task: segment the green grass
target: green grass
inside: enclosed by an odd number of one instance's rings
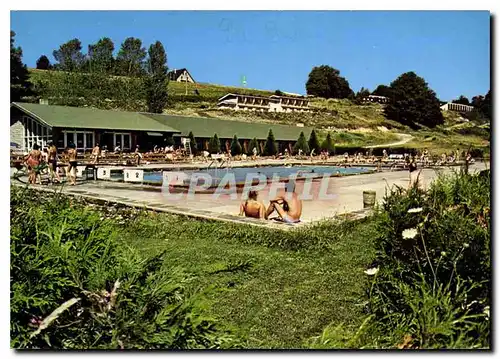
[[[363,294],[367,279],[363,271],[374,256],[371,240],[374,227],[369,223],[324,223],[299,234],[277,234],[265,229],[194,220],[176,216],[160,215],[150,219],[143,219],[128,226],[121,235],[125,242],[151,255],[166,249],[165,265],[171,268],[181,268],[197,277],[190,285],[194,287],[214,286],[218,289],[212,296],[211,314],[217,317],[223,325],[232,328],[242,339],[246,348],[304,348],[312,336],[320,334],[326,325],[343,323],[355,326],[360,324]],[[283,249],[287,241],[264,246],[281,237],[296,237],[297,243],[291,246],[303,248],[295,250]],[[309,241],[299,242],[307,234]]]

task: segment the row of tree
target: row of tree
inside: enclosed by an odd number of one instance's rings
[[[370,94],[387,97],[390,101],[384,110],[384,114],[387,119],[394,120],[414,128],[418,128],[422,126],[433,127],[443,123],[444,119],[440,109],[441,103],[434,92],[423,78],[412,72],[406,72],[391,82],[390,86],[380,85],[371,93],[368,89],[363,88],[356,94],[350,89],[348,81],[340,75],[340,71],[329,66],[324,65],[313,68],[309,75],[306,85],[307,94],[325,98],[350,99],[358,103]],[[474,106],[479,114],[491,120],[491,95],[489,90],[486,96],[474,96],[471,103],[464,95],[454,102]]]
[[[239,155],[245,153],[248,155],[252,155],[255,147],[257,154],[262,154],[266,156],[273,156],[278,154],[278,146],[273,133],[270,129],[264,145],[263,150],[261,150],[258,139],[254,138],[248,143],[247,150],[246,152],[235,134],[230,145],[231,153],[233,155]],[[313,149],[317,155],[323,149],[333,154],[334,148],[334,144],[330,134],[329,133],[321,145],[315,131],[313,128],[308,141],[302,131],[299,137],[293,147],[293,153],[298,154],[300,149],[305,154],[309,154]],[[209,153],[217,153],[221,152],[221,143],[217,134],[215,134],[209,141],[208,148]],[[193,133],[191,131],[188,136],[191,144],[191,149],[194,154],[198,154],[198,147],[196,139]]]
[[[62,45],[53,54],[58,63],[52,67],[46,55],[37,60],[37,68],[49,69],[53,68],[63,71],[65,77],[62,82],[67,85],[67,89],[59,89],[67,95],[74,93],[76,98],[80,97],[75,92],[84,88],[84,83],[89,84],[98,92],[110,78],[111,73],[125,75],[127,80],[117,85],[127,86],[133,82],[134,92],[138,94],[140,98],[136,99],[145,103],[148,112],[161,113],[166,106],[168,98],[168,78],[167,55],[161,42],[157,41],[149,47],[147,53],[140,39],[129,38],[124,41],[116,59],[113,58],[114,45],[109,38],[103,38],[95,44],[89,45],[88,54],[84,56],[81,50],[81,44],[78,39],[74,39]],[[22,97],[29,96],[33,93],[27,68],[22,62],[22,48],[14,46],[15,33],[11,30],[11,101],[19,101]],[[96,97],[104,97],[102,93],[95,93]],[[116,69],[121,69],[118,73]]]
[[[132,37],[127,38],[121,45],[116,57],[113,55],[115,48],[113,41],[108,37],[103,37],[95,43],[89,45],[86,53],[82,52],[83,48],[80,40],[76,38],[65,43],[52,53],[56,63],[52,65],[47,55],[41,55],[36,63],[37,69],[48,70],[74,71],[97,72],[120,76],[137,77],[147,74],[148,70],[148,62],[147,58],[148,52],[140,39]]]

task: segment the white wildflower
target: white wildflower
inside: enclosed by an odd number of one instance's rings
[[[465,248],[469,248],[469,244],[468,243],[464,243],[463,246]]]
[[[402,235],[404,240],[405,239],[411,239],[415,238],[418,232],[416,228],[410,228],[412,229],[407,229],[403,230]]]
[[[441,256],[445,257],[447,254],[445,251],[442,251],[441,254]]]
[[[407,213],[417,213],[422,212],[423,209],[420,207],[416,208],[412,208],[407,211]]]
[[[489,320],[490,314],[490,308],[491,307],[487,306],[483,309],[483,313],[486,314],[486,315]]]
[[[375,268],[371,268],[364,271],[364,273],[370,276],[372,276],[378,273],[379,269],[378,267],[373,267]]]

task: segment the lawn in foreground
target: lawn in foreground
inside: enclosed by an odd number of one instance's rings
[[[370,222],[358,223],[343,223],[327,222],[292,233],[284,233],[247,226],[225,224],[220,222],[194,220],[179,216],[165,215],[153,215],[148,218],[143,217],[128,224],[121,235],[125,242],[150,255],[166,250],[165,265],[172,268],[181,269],[194,276],[191,288],[202,288],[213,286],[217,289],[210,293],[212,304],[210,311],[221,323],[234,331],[241,337],[246,348],[304,348],[312,336],[319,335],[324,328],[331,323],[358,326],[362,319],[364,293],[367,278],[363,271],[375,255],[371,242],[373,227]]]

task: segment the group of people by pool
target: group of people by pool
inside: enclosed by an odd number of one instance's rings
[[[61,183],[61,178],[58,169],[58,162],[60,159],[67,165],[63,167],[66,173],[66,179],[67,177],[71,185],[76,185],[77,155],[76,147],[74,144],[70,144],[63,152],[61,158],[58,155],[57,149],[53,142],[49,142],[42,150],[40,146],[36,144],[34,145],[32,150],[24,157],[24,164],[28,171],[28,183],[32,184],[41,183],[41,174],[48,171],[51,183]]]
[[[277,196],[270,200],[269,205],[266,207],[264,203],[258,199],[258,193],[253,190],[249,191],[247,200],[241,203],[239,215],[249,217],[266,220],[275,220],[290,224],[299,223],[302,212],[302,202],[296,193],[287,186],[285,189],[278,193]],[[278,216],[271,217],[274,213]]]

